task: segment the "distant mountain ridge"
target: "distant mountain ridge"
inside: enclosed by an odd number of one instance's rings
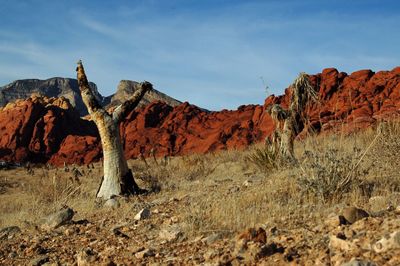
[[[72,106],[79,112],[80,116],[88,115],[86,107],[83,102],[80,93],[78,84],[76,79],[56,77],[45,80],[29,79],[17,80],[0,88],[0,107],[4,107],[7,103],[14,102],[18,99],[27,99],[33,94],[49,97],[63,97],[69,100]],[[132,95],[135,91],[134,86],[138,82],[126,80],[122,80],[119,84],[115,94],[105,97],[100,94],[95,83],[89,83],[99,103],[107,109],[116,107]],[[139,105],[139,106],[143,106],[157,100],[165,102],[169,105],[176,106],[180,104],[181,102],[167,95],[156,90],[147,93]]]

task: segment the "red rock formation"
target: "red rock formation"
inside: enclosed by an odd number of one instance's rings
[[[22,100],[9,104],[0,110],[0,158],[4,160],[20,162],[26,161],[37,162],[46,162],[51,156],[59,151],[61,142],[69,135],[80,134],[86,136],[96,136],[96,128],[92,123],[83,121],[71,106],[68,101],[62,98],[32,97],[26,100]]]
[[[279,97],[271,96],[266,99],[264,105],[252,105],[242,106],[233,111],[208,112],[187,103],[172,107],[162,102],[154,102],[141,109],[131,112],[121,124],[121,132],[123,136],[125,153],[128,158],[135,158],[141,153],[148,155],[153,149],[157,156],[212,152],[225,149],[241,149],[255,142],[261,141],[275,129],[271,119],[263,110],[272,103],[280,103],[284,106],[288,105],[289,94],[287,89],[284,95]],[[80,118],[64,100],[35,98],[17,102],[0,110],[0,159],[19,161],[48,162],[58,165],[69,163],[85,164],[102,158],[101,149],[96,129],[92,122]],[[361,70],[348,75],[333,68],[325,69],[322,73],[310,76],[311,81],[319,91],[320,101],[307,107],[310,124],[304,126],[300,136],[305,136],[310,127],[319,132],[344,131],[349,132],[368,127],[381,120],[385,120],[399,115],[400,107],[400,66],[390,71],[382,71],[375,73],[369,70]]]

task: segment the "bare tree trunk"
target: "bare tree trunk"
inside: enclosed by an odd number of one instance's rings
[[[144,191],[138,187],[134,179],[131,171],[128,167],[126,159],[124,155],[119,128],[119,123],[128,113],[134,109],[148,90],[152,89],[152,85],[147,82],[141,83],[132,98],[117,107],[111,115],[100,106],[93,94],[84,71],[81,61],[78,61],[77,76],[82,98],[92,119],[95,123],[99,131],[102,145],[104,160],[104,174],[102,182],[96,196],[101,198],[108,199],[115,195],[123,195],[138,194]]]

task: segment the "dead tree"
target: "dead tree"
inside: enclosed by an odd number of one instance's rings
[[[109,199],[114,195],[133,195],[141,193],[145,191],[139,188],[135,181],[131,171],[128,166],[123,150],[120,133],[119,125],[123,118],[137,106],[147,91],[152,89],[152,84],[148,82],[144,82],[137,85],[136,91],[131,98],[120,105],[110,114],[100,105],[94,95],[92,90],[89,85],[82,62],[79,60],[77,70],[77,78],[83,101],[85,104],[91,117],[98,129],[102,143],[103,155],[104,174],[102,182],[97,193],[97,197],[105,199]]]
[[[317,95],[309,80],[308,75],[301,72],[290,87],[291,96],[289,106],[287,110],[278,105],[274,105],[270,108],[266,110],[271,116],[274,121],[276,126],[273,140],[273,144],[277,149],[282,158],[290,160],[295,160],[294,149],[294,140],[297,134],[299,133],[301,124],[304,124],[307,118],[305,112],[305,106],[309,103],[317,100]],[[281,128],[281,124],[283,121],[283,128]]]

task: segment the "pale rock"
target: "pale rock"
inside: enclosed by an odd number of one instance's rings
[[[378,253],[385,252],[392,249],[399,248],[400,246],[400,231],[395,231],[397,232],[394,232],[387,237],[386,236],[381,239],[374,244],[373,247],[374,251]]]
[[[355,244],[355,243],[345,240],[341,239],[334,235],[332,235],[330,236],[329,247],[330,249],[343,251],[348,252],[357,249],[357,247]]]
[[[210,235],[201,239],[202,242],[208,245],[210,245],[222,238],[222,235],[219,233],[214,233]]]
[[[84,249],[76,255],[77,261],[76,261],[78,266],[88,266],[93,265],[96,260],[96,255],[92,249],[90,248],[86,248]]]
[[[395,209],[394,211],[396,214],[400,214],[400,205],[398,205]]]
[[[71,236],[75,233],[75,229],[71,228],[67,228],[64,232],[65,235],[67,236]]]
[[[174,216],[169,219],[171,219],[171,223],[177,223],[179,220],[180,219],[176,216]]]
[[[341,264],[341,266],[376,266],[376,264],[370,261],[361,260],[353,258],[353,259],[348,262]]]
[[[111,198],[107,200],[104,204],[105,207],[112,209],[116,209],[120,207],[120,204],[116,198]]]
[[[324,221],[325,226],[327,226],[329,228],[335,228],[339,226],[340,225],[340,221],[339,216],[333,213],[329,215]]]
[[[245,187],[247,187],[251,186],[253,182],[250,180],[245,180],[242,185]]]
[[[155,252],[154,249],[148,248],[146,249],[145,249],[139,252],[135,253],[135,257],[139,259],[144,259],[142,258],[148,257],[155,256]]]
[[[160,231],[159,236],[161,239],[169,241],[169,242],[179,240],[177,239],[183,236],[183,234],[181,230],[178,226],[171,226],[166,228],[165,228]]]

